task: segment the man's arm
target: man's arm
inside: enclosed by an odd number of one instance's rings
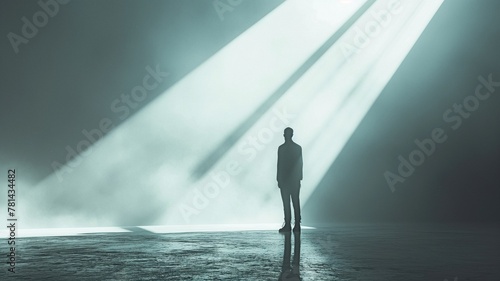
[[[302,153],[302,149],[299,145],[299,158],[298,162],[300,171],[300,180],[304,179],[303,178],[303,160]]]
[[[280,147],[278,148],[277,157],[277,166],[276,175],[276,179],[278,182],[279,184],[280,178],[280,157],[281,159],[280,154]]]

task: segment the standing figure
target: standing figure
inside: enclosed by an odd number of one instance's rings
[[[284,131],[284,136],[285,142],[278,147],[277,177],[278,187],[280,188],[284,211],[284,218],[285,222],[283,227],[278,232],[287,232],[291,231],[291,214],[290,199],[292,200],[294,212],[295,225],[293,229],[294,232],[300,231],[300,225],[301,219],[299,195],[301,183],[303,177],[302,170],[303,166],[302,153],[302,148],[292,140],[293,134],[293,128],[287,127]]]

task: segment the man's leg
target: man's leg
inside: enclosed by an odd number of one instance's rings
[[[285,223],[289,225],[291,221],[291,215],[290,196],[290,191],[288,187],[289,186],[283,186],[280,188],[282,200],[283,201],[284,217]]]
[[[300,191],[300,182],[293,184],[293,186],[291,186],[291,197],[293,205],[294,211],[295,224],[297,225],[300,224],[301,220],[300,201],[299,195]]]

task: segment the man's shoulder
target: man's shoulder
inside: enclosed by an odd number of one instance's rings
[[[291,143],[284,143],[280,145],[279,145],[278,149],[289,148],[294,147],[292,148],[301,149],[301,146],[294,142],[289,142]]]

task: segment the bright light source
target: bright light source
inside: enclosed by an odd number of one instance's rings
[[[301,202],[305,203],[387,83],[393,75],[443,1],[419,1],[405,2],[400,6],[394,5],[394,1],[377,1],[335,45],[276,103],[273,109],[263,114],[261,118],[242,138],[242,142],[233,147],[229,151],[196,188],[196,193],[188,193],[184,199],[167,211],[167,221],[180,221],[188,215],[194,222],[214,222],[218,220],[234,222],[251,220],[265,222],[280,220],[282,215],[280,197],[275,183],[276,163],[276,149],[281,140],[281,133],[277,134],[279,138],[266,137],[272,129],[272,120],[276,119],[276,111],[283,107],[293,115],[289,125],[295,129],[295,140],[303,146],[304,160],[304,178],[301,191]],[[242,172],[236,176],[230,177],[232,183],[226,188],[220,179],[228,172],[224,165],[236,160],[241,166]],[[365,42],[356,41],[362,32],[367,33]],[[221,186],[218,193],[215,184]],[[241,156],[247,152],[247,159]],[[351,54],[345,49],[351,48]]]
[[[269,96],[277,88],[333,33],[365,2],[359,0],[355,5],[342,6],[334,1],[322,1],[325,11],[331,11],[332,17],[328,23],[316,19],[317,5],[314,9],[308,1],[292,1],[285,2],[225,47],[137,114],[127,120],[95,145],[90,153],[84,153],[84,161],[69,173],[64,173],[64,182],[59,182],[56,175],[49,176],[28,194],[21,193],[24,210],[23,226],[36,227],[122,225],[132,220],[134,225],[138,220],[153,223],[173,223],[168,220],[157,220],[164,210],[169,210],[186,196],[190,196],[195,187],[205,180],[194,182],[190,174],[196,164],[213,149]]]
[[[193,180],[190,174],[194,166],[225,138],[322,45],[365,1],[359,1],[349,4],[336,1],[292,1],[284,3],[171,88],[167,92],[112,132],[96,145],[81,164],[60,183],[54,174],[42,181],[31,194],[20,194],[24,226],[39,227],[106,225],[122,225],[131,220],[162,224],[262,223],[282,221],[281,201],[275,180],[276,150],[281,141],[282,128],[292,126],[296,133],[295,140],[303,146],[305,167],[301,199],[304,204],[334,160],[443,1],[414,1],[401,3],[400,12],[392,16],[390,23],[385,26],[375,18],[394,1],[377,1],[342,38],[309,69],[241,138],[201,179]],[[345,44],[356,46],[354,39],[360,28],[376,32],[374,22],[383,27],[351,54]],[[325,17],[325,11],[331,11],[331,18]],[[319,21],[317,16],[318,10],[323,11]]]

